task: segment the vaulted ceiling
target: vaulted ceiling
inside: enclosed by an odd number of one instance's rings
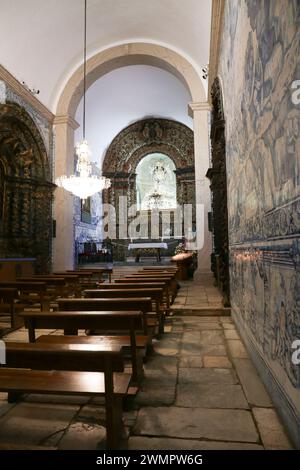
[[[30,88],[40,89],[38,97],[48,108],[55,112],[55,104],[62,85],[66,80],[82,62],[83,50],[83,0],[0,0],[0,61],[19,81],[25,81]],[[87,25],[87,43],[88,57],[113,45],[131,42],[147,42],[163,45],[178,52],[191,62],[198,71],[208,63],[209,52],[211,0],[88,0]]]

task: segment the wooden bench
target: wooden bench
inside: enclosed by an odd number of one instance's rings
[[[126,311],[138,310],[143,312],[144,323],[143,326],[145,335],[148,335],[149,330],[155,330],[159,326],[159,322],[155,319],[151,318],[147,318],[147,312],[152,312],[152,303],[150,297],[138,297],[136,298],[120,298],[112,299],[108,298],[94,299],[83,298],[79,299],[58,299],[57,303],[60,311],[79,311],[83,310],[88,311]]]
[[[133,273],[125,277],[128,278],[141,278],[146,280],[150,278],[152,278],[168,280],[168,285],[169,289],[172,299],[173,302],[175,298],[179,287],[179,285],[173,274],[163,273],[149,273],[149,274],[141,272],[137,272],[139,273]]]
[[[128,298],[147,297],[151,298],[155,305],[155,311],[159,324],[159,333],[162,334],[164,333],[164,321],[163,298],[163,288],[153,288],[135,289],[137,288],[128,289],[120,287],[119,289],[93,289],[85,290],[84,294],[86,298],[108,298],[112,299],[119,298]]]
[[[47,292],[51,297],[53,299],[59,296],[62,297],[66,295],[68,293],[66,289],[66,281],[65,277],[51,276],[36,276],[32,277],[24,277],[20,278],[20,281],[25,282],[45,282],[47,286]]]
[[[82,344],[14,343],[6,342],[6,366],[0,368],[0,390],[9,393],[10,398],[15,401],[16,397],[23,393],[101,396],[105,396],[106,424],[106,449],[118,449],[122,428],[122,400],[127,394],[130,382],[130,374],[124,374],[124,364],[120,345],[97,344],[87,345]]]
[[[132,338],[128,335],[122,335],[89,335],[91,336],[81,335],[77,336],[71,335],[42,335],[37,338],[35,342],[39,342],[55,344],[103,344],[107,343],[112,345],[116,344],[122,347],[124,351],[124,356],[129,358],[131,360],[132,368],[132,383],[137,384],[141,381],[144,376],[143,363],[146,353],[148,345],[148,337],[143,335],[135,335],[135,343],[133,343]]]
[[[93,274],[92,278],[93,277],[97,277],[95,278],[99,281],[102,281],[103,279],[103,274],[107,274],[108,276],[109,281],[110,283],[112,279],[113,269],[111,268],[88,268],[88,271],[91,271]],[[84,268],[80,268],[79,271],[83,271],[86,269]]]
[[[17,312],[23,310],[23,306],[18,306],[16,300],[19,296],[17,288],[6,287],[0,289],[0,312],[5,315],[9,315],[11,323],[11,328],[15,328],[18,326],[16,318]]]
[[[77,271],[62,271],[60,272],[56,272],[52,273],[52,275],[66,278],[66,282],[69,287],[69,295],[74,295],[77,297],[81,297],[83,290],[87,288],[95,288],[99,285],[91,279],[92,274],[90,273],[87,277],[85,273],[80,273]]]
[[[49,297],[46,296],[47,284],[44,282],[37,281],[30,282],[15,281],[13,282],[0,282],[0,288],[7,287],[11,287],[17,289],[19,293],[19,298],[21,302],[25,304],[24,307],[34,306],[38,307],[42,310],[49,310],[49,304],[50,306]]]
[[[156,282],[164,283],[165,287],[165,298],[167,306],[167,310],[169,311],[170,307],[170,299],[172,299],[170,292],[170,279],[168,278],[147,277],[139,276],[141,277],[133,276],[125,276],[127,277],[117,279],[116,278],[114,282],[118,284],[132,283],[136,284],[145,283],[158,283]]]
[[[69,270],[58,272],[54,272],[54,274],[75,275],[79,277],[79,281],[81,282],[82,280],[91,281],[92,281],[92,277],[93,275],[92,271],[91,271],[83,269],[81,270]]]
[[[140,311],[67,311],[45,312],[24,312],[20,315],[24,318],[25,326],[28,329],[29,341],[35,343],[36,339],[35,329],[63,329],[65,335],[76,336],[80,329],[86,330],[86,329],[95,331],[99,330],[115,332],[116,331],[122,331],[127,332],[120,339],[119,344],[123,347],[128,347],[130,344],[132,361],[133,381],[139,381],[143,374],[139,352],[137,348],[137,344],[142,345],[142,347],[146,347],[147,351],[151,350],[151,336],[147,335],[137,335],[137,332],[143,330],[144,326],[143,313]],[[97,342],[97,336],[90,337]],[[56,338],[63,338],[61,335]],[[51,342],[57,340],[48,340]]]
[[[173,295],[173,300],[174,300],[178,291],[180,287],[180,286],[177,279],[178,278],[178,274],[177,272],[167,271],[168,272],[162,271],[164,272],[158,271],[146,271],[147,275],[160,276],[170,276],[171,278],[171,285],[170,285]],[[141,271],[137,274],[143,274],[144,276],[145,271]]]

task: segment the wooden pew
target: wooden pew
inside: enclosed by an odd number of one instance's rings
[[[180,287],[180,286],[177,280],[177,271],[165,271],[153,270],[147,271],[141,270],[136,274],[140,275],[144,275],[149,276],[147,275],[160,276],[170,276],[171,278],[171,287],[172,291],[174,294],[174,299]]]
[[[93,277],[96,277],[98,281],[103,281],[103,274],[107,274],[108,276],[109,282],[111,282],[113,270],[113,268],[79,268],[78,271],[85,271],[85,269],[92,272],[93,274],[92,278]]]
[[[178,287],[178,283],[175,278],[174,274],[164,273],[151,273],[147,274],[138,272],[139,273],[133,273],[124,277],[128,278],[133,279],[139,278],[147,280],[147,279],[151,279],[155,278],[158,280],[168,280],[168,285],[172,300],[173,302],[175,298],[177,293]]]
[[[106,449],[117,449],[120,441],[122,428],[122,399],[127,396],[130,380],[130,374],[125,374],[121,347],[117,345],[101,344],[86,345],[80,344],[57,344],[37,343],[33,344],[23,343],[12,343],[6,342],[6,367],[0,368],[0,390],[16,396],[25,393],[74,395],[105,396],[106,424]]]
[[[18,306],[16,302],[19,296],[17,288],[5,287],[7,288],[0,288],[0,312],[5,315],[10,315],[11,327],[16,329],[17,325],[16,317],[18,309],[19,311],[23,310],[23,306]]]
[[[57,271],[53,273],[57,275],[63,274],[61,275],[75,275],[79,277],[79,282],[82,282],[83,280],[88,281],[92,281],[92,277],[93,275],[92,271],[86,270],[68,270],[64,271]]]
[[[151,350],[151,337],[147,335],[136,335],[137,331],[143,330],[144,326],[143,312],[139,311],[73,311],[39,312],[22,312],[21,316],[24,318],[25,326],[28,330],[29,340],[31,343],[36,341],[35,329],[60,329],[64,330],[64,334],[72,336],[77,335],[79,329],[115,331],[122,331],[126,332],[124,336],[115,337],[115,341],[126,347],[130,346],[131,350],[133,378],[137,382],[143,374],[138,348],[144,347]],[[96,336],[90,336],[95,342],[99,341]],[[55,336],[60,341],[64,341],[62,336]],[[56,339],[48,340],[56,343]]]
[[[79,311],[83,310],[88,311],[123,311],[138,310],[143,312],[144,323],[143,326],[145,335],[149,335],[149,329],[155,329],[159,324],[157,320],[151,318],[147,318],[147,313],[152,311],[151,297],[138,297],[136,298],[122,298],[112,299],[108,298],[98,299],[90,299],[86,298],[76,299],[58,299],[59,311]]]
[[[18,279],[23,282],[45,282],[47,285],[47,291],[51,296],[52,300],[59,296],[62,297],[68,293],[66,289],[66,281],[64,277],[52,276],[37,276],[32,277],[23,277]]]
[[[88,335],[90,336],[82,335],[42,335],[37,338],[36,342],[56,344],[116,344],[123,348],[125,356],[131,360],[132,368],[132,382],[138,384],[142,379],[144,377],[143,362],[148,346],[148,337],[144,335],[135,335],[135,345],[132,341],[130,336],[125,334],[120,335]]]
[[[137,285],[135,284],[147,283],[151,283],[151,284],[159,282],[164,284],[165,286],[165,298],[167,306],[167,310],[169,311],[170,307],[170,298],[172,298],[170,292],[170,279],[168,278],[148,277],[126,276],[127,277],[116,279],[113,281],[117,284],[135,283],[133,284]]]
[[[69,295],[73,295],[80,298],[84,289],[90,288],[90,289],[98,287],[100,281],[92,280],[92,273],[89,271],[87,276],[86,272],[72,271],[66,271],[64,272],[57,272],[53,273],[54,276],[65,277],[67,285],[72,286],[71,292],[69,292]]]
[[[84,294],[86,298],[108,298],[112,299],[119,298],[126,298],[147,297],[151,298],[155,305],[155,311],[159,324],[159,333],[162,334],[164,333],[164,321],[163,298],[163,288],[125,289],[121,287],[118,289],[93,289],[85,290]]]
[[[47,286],[46,282],[31,282],[14,281],[10,282],[0,282],[0,288],[7,287],[11,287],[17,289],[19,293],[19,298],[21,302],[25,304],[24,307],[32,306],[38,303],[42,311],[49,310],[49,299],[46,294]]]

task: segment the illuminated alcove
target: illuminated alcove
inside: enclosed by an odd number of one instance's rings
[[[147,155],[138,163],[136,170],[136,177],[137,207],[139,210],[164,209],[175,209],[177,205],[176,190],[176,177],[175,172],[176,168],[172,159],[165,154],[156,152]]]

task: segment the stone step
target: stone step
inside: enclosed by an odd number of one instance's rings
[[[182,316],[186,315],[191,316],[191,315],[200,316],[230,316],[231,314],[231,308],[221,307],[205,307],[187,306],[181,307],[172,306],[171,310],[174,316],[175,315]]]

